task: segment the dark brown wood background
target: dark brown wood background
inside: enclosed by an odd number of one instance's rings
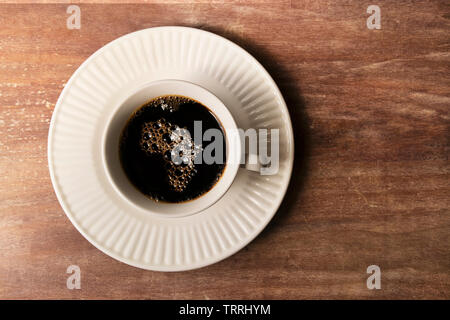
[[[447,1],[352,1],[283,1],[255,0],[234,2],[196,1],[139,5],[81,4],[81,30],[67,30],[67,5],[0,4],[0,298],[83,298],[136,298],[253,299],[354,298],[361,299],[450,298],[449,121],[450,93],[450,10]],[[54,105],[65,83],[82,62],[103,45],[124,34],[141,29],[161,25],[193,26],[217,33],[234,41],[254,55],[268,70],[278,84],[289,106],[296,135],[296,163],[289,191],[282,206],[266,230],[242,251],[217,264],[190,272],[164,273],[141,270],[116,261],[97,250],[76,231],[64,214],[53,192],[47,165],[47,134]],[[68,290],[66,268],[71,264],[80,265],[82,273],[81,290]],[[381,7],[381,31],[366,28],[367,6],[374,3]],[[373,263],[381,268],[381,290],[368,290],[366,268]]]

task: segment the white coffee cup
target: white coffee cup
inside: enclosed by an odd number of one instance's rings
[[[130,203],[152,214],[174,217],[179,217],[197,213],[211,206],[225,194],[233,182],[240,166],[240,161],[243,150],[239,138],[236,124],[228,109],[216,96],[201,86],[186,81],[176,80],[162,80],[150,83],[138,89],[132,94],[112,113],[102,137],[103,150],[102,159],[109,181],[117,193]],[[178,203],[172,203],[161,201],[154,201],[143,194],[130,182],[121,166],[118,149],[120,136],[122,131],[133,112],[148,101],[164,95],[177,95],[189,97],[205,105],[216,117],[219,121],[225,134],[226,152],[226,162],[225,168],[220,179],[209,191],[195,199]],[[246,168],[255,171],[259,170],[259,166],[254,164]]]

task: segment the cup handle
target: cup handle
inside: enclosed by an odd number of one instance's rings
[[[247,170],[252,171],[260,172],[261,168],[263,167],[259,160],[259,158],[258,154],[250,153],[246,153],[245,156],[245,162],[244,166]]]

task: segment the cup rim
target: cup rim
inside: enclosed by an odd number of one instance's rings
[[[232,160],[240,159],[242,151],[240,143],[233,142],[230,132],[237,131],[237,125],[230,111],[220,99],[206,88],[188,81],[175,79],[166,79],[149,82],[141,86],[125,97],[121,102],[116,104],[115,108],[111,114],[107,121],[101,137],[102,163],[108,181],[116,192],[125,200],[134,207],[143,210],[148,213],[162,217],[184,217],[199,213],[213,205],[223,197],[231,186],[237,174],[239,167],[239,162]],[[190,200],[176,203],[152,200],[139,191],[129,180],[121,167],[122,173],[127,179],[129,190],[134,189],[134,195],[141,194],[140,198],[145,200],[137,202],[131,198],[117,182],[116,174],[121,174],[112,172],[107,153],[108,141],[111,137],[111,128],[114,120],[127,102],[137,95],[144,91],[157,87],[158,86],[165,86],[167,91],[171,87],[183,88],[183,90],[166,94],[157,94],[149,95],[145,100],[143,104],[139,104],[134,107],[128,115],[127,121],[133,112],[141,107],[144,103],[160,96],[169,95],[180,95],[185,96],[200,102],[211,111],[218,121],[225,136],[226,150],[226,160],[224,170],[220,178],[211,189],[198,197]],[[188,89],[195,93],[194,96],[185,93]],[[117,158],[118,156],[118,144],[117,146]],[[124,128],[122,124],[120,131]],[[210,101],[206,104],[204,101]]]

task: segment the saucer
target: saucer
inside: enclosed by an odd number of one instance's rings
[[[247,52],[232,42],[215,34],[193,28],[179,27],[158,27],[139,31],[120,37],[98,50],[81,65],[72,76],[59,97],[51,120],[48,142],[48,154],[50,175],[58,199],[67,216],[80,233],[96,247],[108,255],[127,264],[144,269],[162,271],[178,271],[194,269],[215,263],[233,254],[245,246],[261,232],[276,212],[284,196],[292,173],[294,150],[292,126],[285,102],[276,85],[264,68]],[[115,108],[138,88],[151,82],[165,79],[175,79],[188,81],[206,88],[221,100],[229,109],[239,128],[279,128],[280,156],[278,173],[271,175],[263,175],[240,168],[233,183],[224,196],[210,207],[196,214],[177,218],[151,214],[137,210],[118,194],[108,181],[106,169],[102,164],[101,138],[108,120]]]

